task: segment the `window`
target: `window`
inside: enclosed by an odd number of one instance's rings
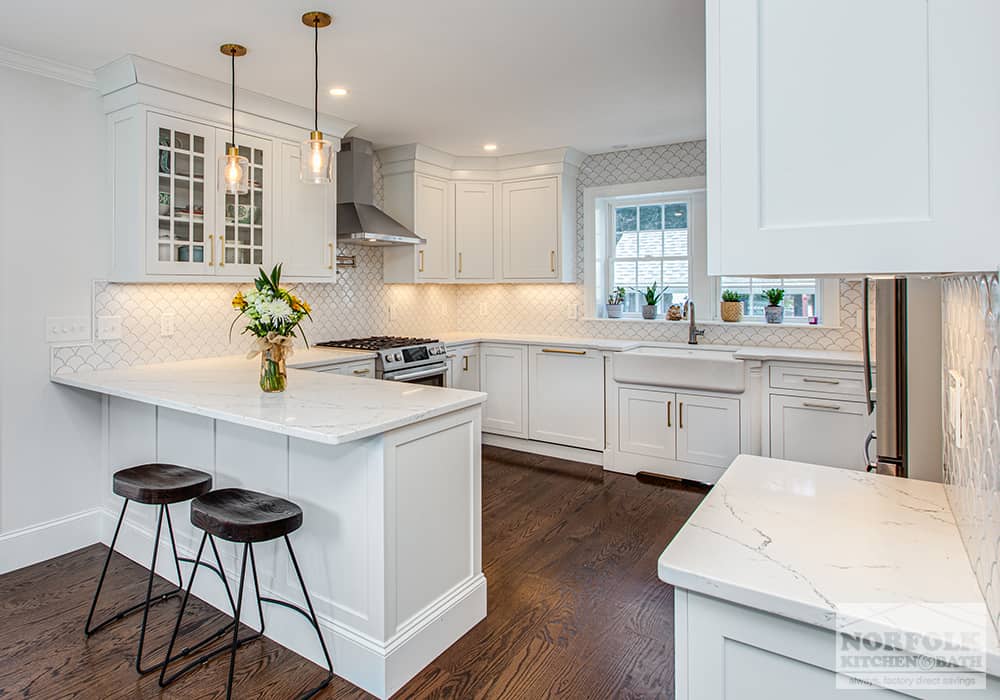
[[[609,220],[614,228],[612,234],[607,237],[609,248],[607,255],[607,290],[624,287],[626,291],[623,313],[638,316],[645,301],[642,291],[655,283],[658,290],[666,289],[659,302],[659,311],[664,313],[671,304],[683,304],[690,296],[691,261],[689,239],[689,203],[685,200],[642,199],[638,200],[620,200],[609,203]]]
[[[769,303],[762,295],[764,290],[777,287],[785,290],[782,306],[785,308],[784,317],[786,322],[807,322],[810,316],[819,316],[819,286],[814,278],[769,278],[721,277],[721,290],[731,290],[740,294],[743,304],[744,317],[748,320],[763,320],[765,306]]]

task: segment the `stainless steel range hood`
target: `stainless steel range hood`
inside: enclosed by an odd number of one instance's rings
[[[337,156],[337,237],[339,242],[358,245],[379,246],[421,244],[427,242],[373,205],[373,150],[370,142],[356,138],[346,138],[341,141],[341,150]]]

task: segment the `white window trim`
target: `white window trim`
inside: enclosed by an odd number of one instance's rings
[[[610,231],[609,208],[618,198],[666,197],[690,200],[689,214],[690,294],[698,310],[698,317],[708,323],[723,323],[719,318],[720,280],[707,275],[707,236],[705,196],[706,177],[690,177],[584,188],[584,253],[585,317],[616,323],[638,321],[632,318],[607,320],[601,300],[606,296],[607,237]],[[822,278],[817,280],[818,305],[820,309],[821,324],[814,326],[799,322],[785,323],[786,327],[827,328],[840,326],[840,299],[839,278]],[[764,325],[759,320],[745,321],[743,325]]]

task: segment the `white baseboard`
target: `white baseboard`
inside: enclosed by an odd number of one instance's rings
[[[0,574],[5,573],[47,560],[96,543],[100,541],[100,529],[103,510],[95,508],[6,533],[0,536]]]
[[[506,448],[524,452],[596,465],[604,465],[603,452],[560,445],[521,438],[487,433],[483,432],[481,444]]]
[[[325,641],[332,657],[336,674],[379,698],[388,698],[464,633],[486,616],[486,579],[481,573],[471,577],[425,608],[411,625],[384,643],[323,615],[318,615]],[[325,668],[325,660],[312,628],[302,616],[281,606],[264,604],[266,636]],[[115,550],[147,568],[152,550],[153,532],[125,520]],[[225,592],[216,576],[204,568],[195,579],[194,595],[225,613],[232,615]],[[176,580],[176,571],[169,553],[169,541],[164,533],[156,569],[158,574],[171,581]],[[251,586],[247,586],[243,609],[243,622],[259,629],[256,607],[252,600]],[[109,543],[118,515],[101,508],[101,537],[105,544]],[[177,541],[180,555],[193,558],[196,553],[182,541]],[[231,589],[235,592],[238,582],[236,571],[227,571]],[[192,566],[184,563],[182,569],[186,587]],[[283,598],[262,584],[261,595]],[[222,561],[228,565],[225,554]]]

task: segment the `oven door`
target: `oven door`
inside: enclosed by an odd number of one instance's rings
[[[387,372],[383,374],[382,379],[392,381],[422,384],[431,386],[444,387],[447,370],[447,364],[441,363],[407,370],[407,369],[394,372]]]

